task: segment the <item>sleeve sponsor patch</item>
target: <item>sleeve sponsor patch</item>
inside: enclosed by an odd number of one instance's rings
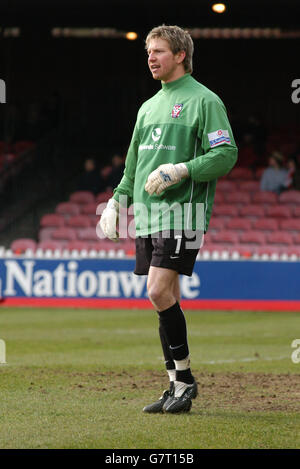
[[[212,148],[222,144],[229,144],[231,143],[228,130],[224,130],[220,129],[214,132],[208,133],[208,137],[211,149]]]

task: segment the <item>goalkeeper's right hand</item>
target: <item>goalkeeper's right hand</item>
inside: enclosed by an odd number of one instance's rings
[[[119,238],[119,235],[117,231],[117,224],[119,213],[120,204],[114,199],[112,197],[108,202],[106,207],[103,212],[101,216],[100,222],[100,226],[105,236],[111,240],[117,242]]]

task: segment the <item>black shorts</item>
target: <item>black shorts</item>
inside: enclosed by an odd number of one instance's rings
[[[177,231],[171,230],[167,232],[161,232],[141,237],[137,237],[135,241],[136,245],[136,265],[134,273],[138,275],[147,275],[150,266],[161,267],[177,271],[179,274],[183,274],[188,276],[192,275],[195,262],[197,255],[202,244],[203,233],[197,232],[186,233],[182,231]]]

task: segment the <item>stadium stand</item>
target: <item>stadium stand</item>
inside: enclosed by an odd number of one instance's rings
[[[291,188],[278,194],[273,192],[260,190],[260,178],[266,167],[256,162],[256,166],[250,167],[241,164],[219,180],[217,184],[213,212],[208,231],[205,235],[205,240],[202,251],[236,254],[246,258],[256,255],[264,255],[275,256],[284,254],[300,256],[300,191]],[[58,203],[55,208],[54,213],[47,213],[41,217],[38,235],[38,241],[22,239],[14,241],[11,245],[12,252],[25,252],[28,247],[34,251],[38,249],[51,251],[106,252],[123,252],[130,255],[135,253],[133,216],[126,214],[125,218],[120,217],[119,231],[123,233],[130,227],[130,236],[120,239],[118,244],[104,238],[100,240],[95,229],[100,219],[102,207],[98,204],[105,204],[112,195],[112,191],[109,189],[97,194],[86,190],[78,190],[70,194],[67,200]],[[282,137],[278,139],[278,135],[275,131],[266,141],[266,155],[261,157],[261,162],[267,163],[267,153],[279,148]],[[285,151],[292,151],[289,146]],[[96,215],[97,207],[100,215]]]

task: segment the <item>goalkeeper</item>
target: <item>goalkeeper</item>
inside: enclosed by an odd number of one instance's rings
[[[136,260],[135,275],[148,275],[147,288],[149,298],[158,314],[159,322],[159,333],[167,371],[169,376],[170,386],[157,401],[144,407],[144,412],[154,413],[159,412],[176,413],[189,411],[197,392],[197,384],[191,372],[186,320],[180,305],[179,274],[192,276],[196,256],[202,243],[202,233],[207,230],[212,210],[217,179],[230,171],[237,161],[237,149],[224,105],[219,97],[191,76],[192,70],[193,42],[189,33],[177,26],[162,25],[151,30],[146,39],[146,48],[148,55],[148,65],[154,79],[161,81],[162,88],[140,108],[129,148],[123,177],[102,215],[100,225],[105,235],[112,240],[118,240],[117,221],[120,207],[133,204],[136,230]],[[202,232],[197,221],[197,208],[200,203],[203,208],[204,220]]]

